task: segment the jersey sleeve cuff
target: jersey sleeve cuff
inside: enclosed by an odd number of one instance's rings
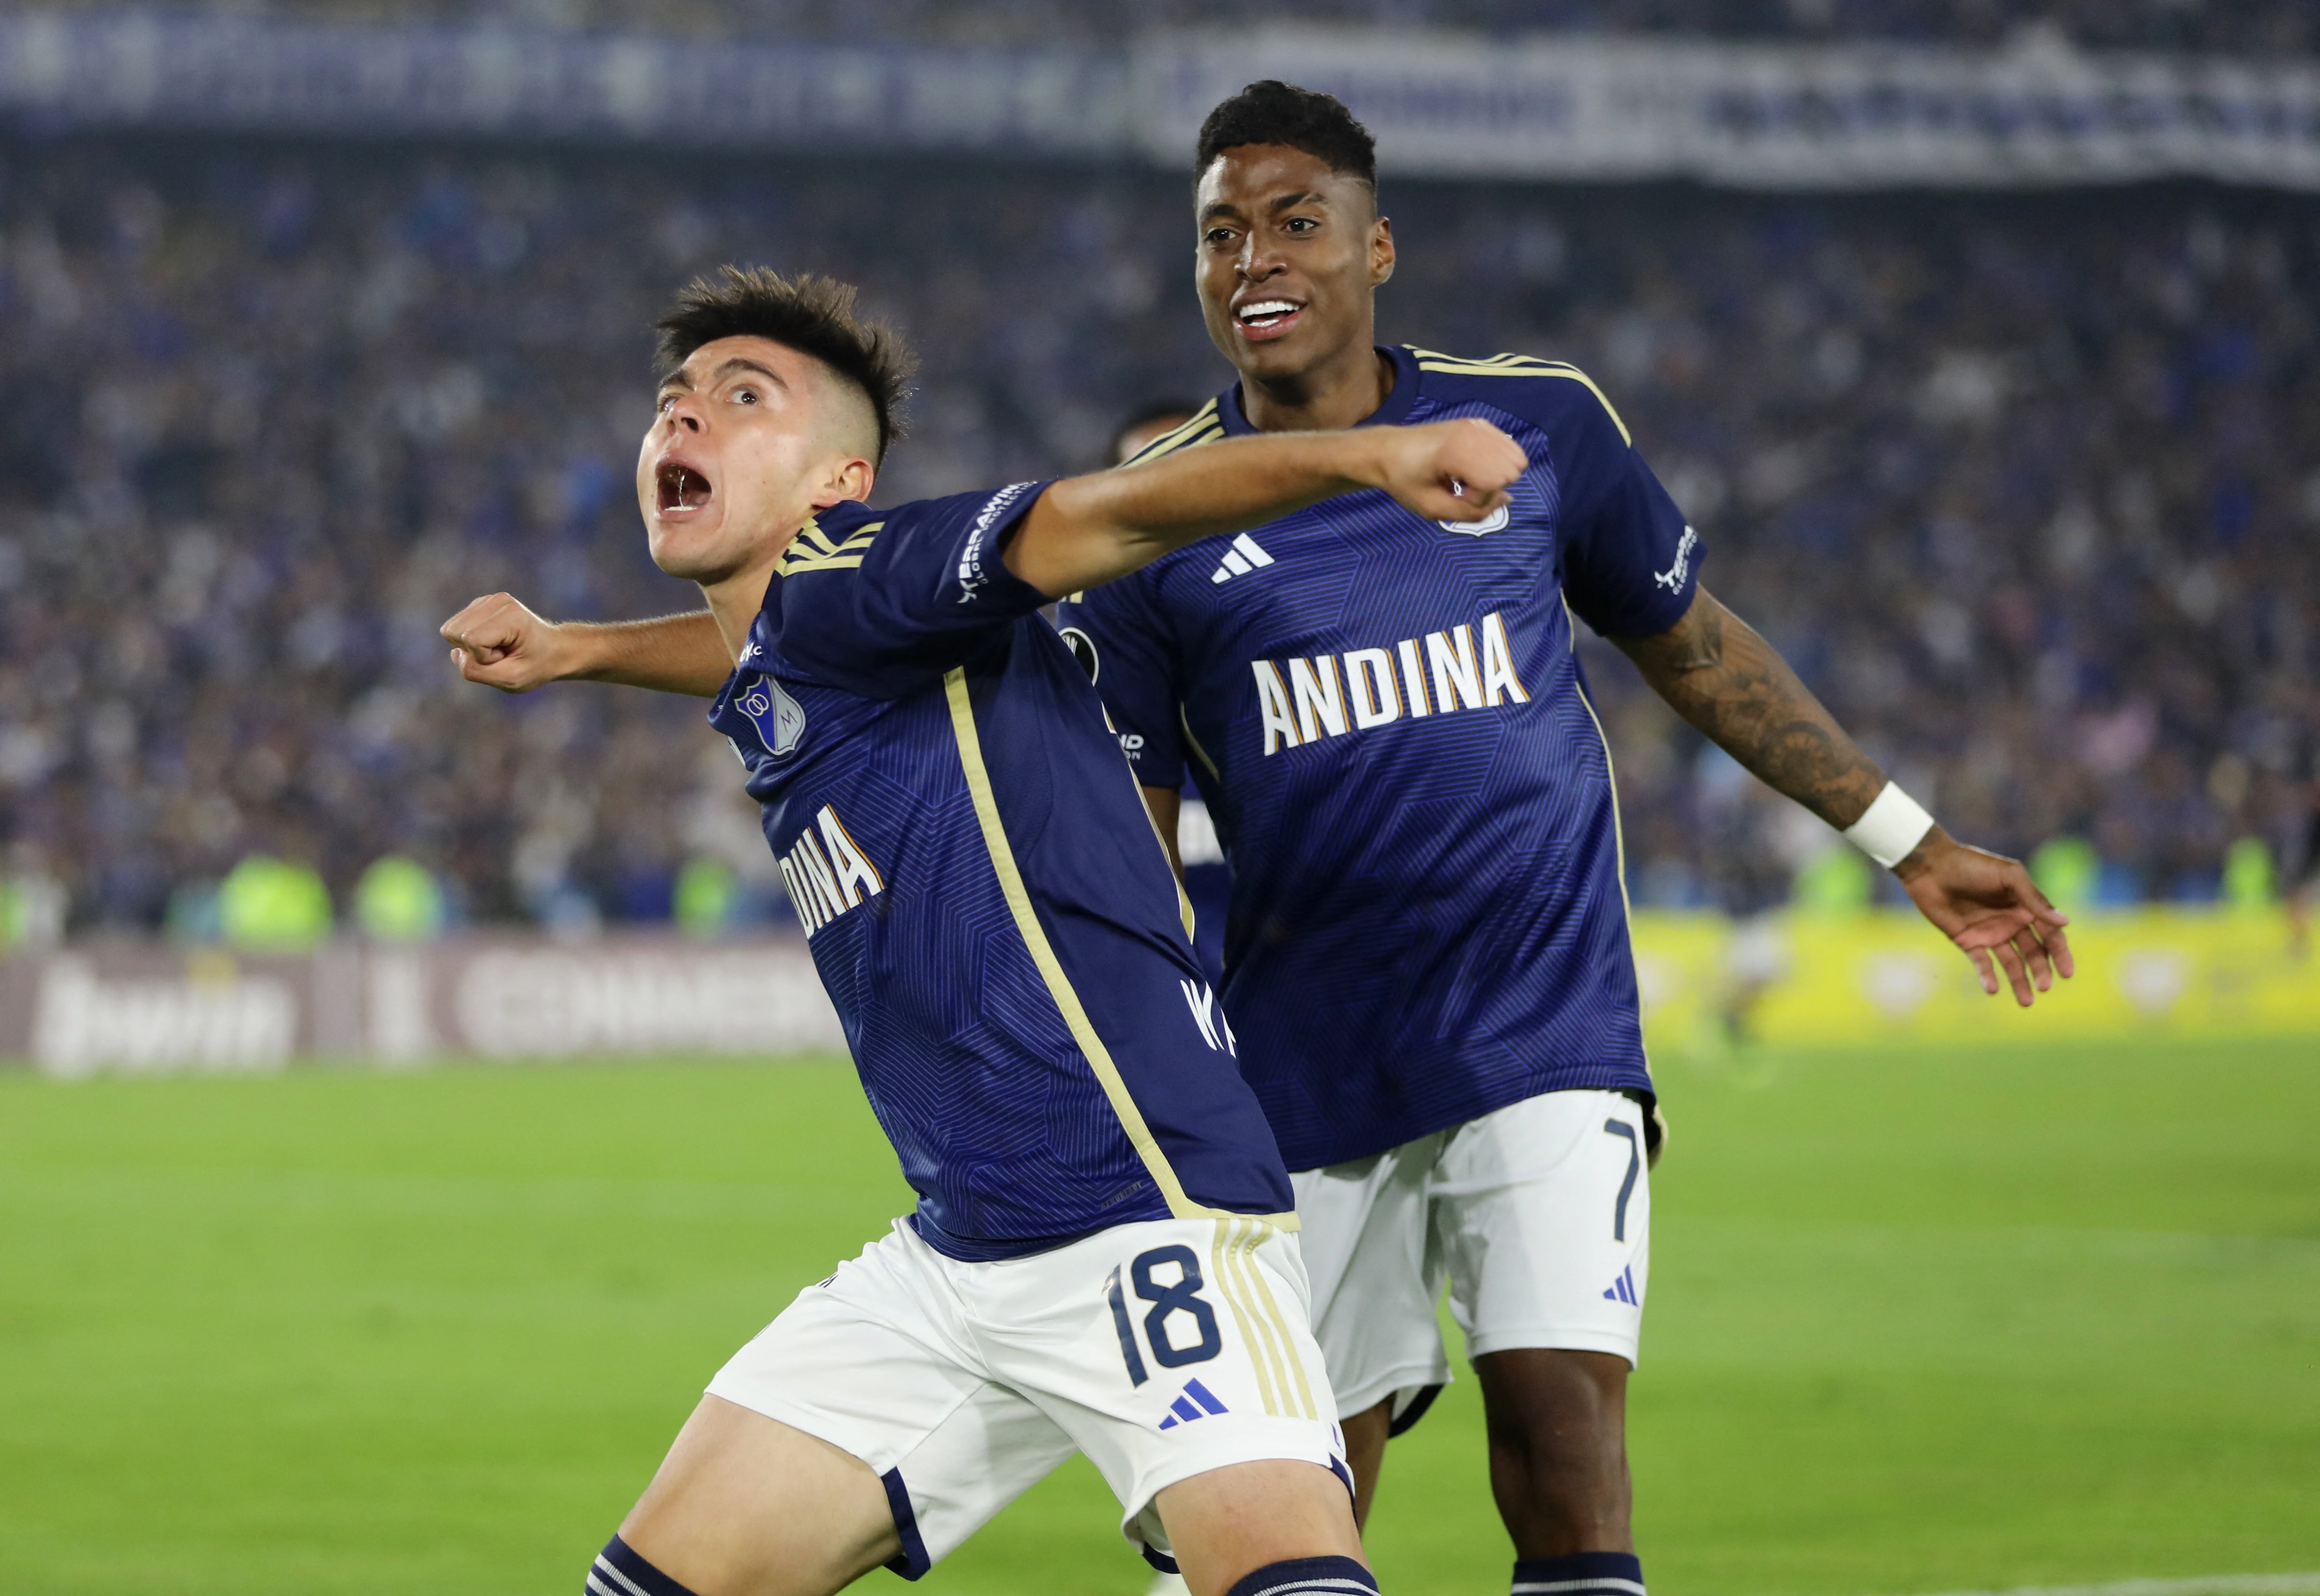
[[[1051,602],[1049,596],[1010,570],[1003,558],[1004,548],[1020,529],[1025,515],[1050,485],[1048,480],[1014,484],[992,494],[974,517],[960,544],[950,584],[956,591],[956,601],[974,613],[1015,615],[1029,612]]]

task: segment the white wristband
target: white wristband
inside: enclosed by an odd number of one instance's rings
[[[1889,870],[1913,851],[1935,824],[1930,813],[1890,780],[1858,821],[1842,832],[1845,839]]]

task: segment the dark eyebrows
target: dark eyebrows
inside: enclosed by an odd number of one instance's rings
[[[747,370],[760,374],[776,385],[785,388],[789,385],[780,374],[769,367],[748,358],[736,356],[722,361],[711,375],[712,380],[720,379],[737,370]],[[657,390],[657,397],[665,397],[674,392],[691,392],[693,385],[686,370],[681,366],[662,379]]]
[[[747,358],[736,356],[728,358],[718,367],[714,376],[720,379],[737,370],[747,370],[758,373],[777,385],[785,388],[789,385],[778,372],[761,363]]]
[[[1267,202],[1264,207],[1268,213],[1277,215],[1302,204],[1327,204],[1327,196],[1319,191],[1299,190],[1277,196]],[[1202,208],[1198,218],[1203,226],[1220,218],[1241,220],[1244,214],[1239,207],[1228,202],[1219,200]]]

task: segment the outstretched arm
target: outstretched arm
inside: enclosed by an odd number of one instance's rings
[[[1856,745],[1767,641],[1702,588],[1678,625],[1655,636],[1614,639],[1671,707],[1764,782],[1842,830],[1860,821],[1887,785],[1885,775]],[[2035,991],[2050,991],[2055,971],[2069,978],[2075,971],[2064,931],[2068,918],[2055,910],[2016,861],[1957,842],[1936,824],[1893,869],[1922,912],[1974,961],[1987,993],[1999,991],[1996,964],[2002,966],[2018,1003],[2028,1007]]]
[[[715,697],[734,666],[709,611],[616,624],[546,621],[513,597],[503,592],[473,601],[442,626],[440,634],[454,645],[452,657],[464,678],[512,694],[525,693],[551,681],[570,679],[603,681],[702,697]]]
[[[1281,434],[1229,440],[1138,465],[1059,481],[1047,487],[1005,549],[1004,561],[1018,577],[1056,598],[1113,580],[1186,543],[1258,526],[1330,496],[1363,489],[1381,489],[1427,519],[1467,519],[1488,513],[1505,501],[1505,490],[1528,466],[1520,447],[1489,422],[1470,419],[1409,427],[1383,426],[1340,431]]]

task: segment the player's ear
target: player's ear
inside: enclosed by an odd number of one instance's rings
[[[837,456],[826,460],[821,481],[816,485],[811,504],[816,511],[828,509],[840,503],[850,501],[866,501],[874,488],[876,467],[870,460],[858,456]]]
[[[1380,215],[1373,223],[1371,243],[1371,276],[1373,287],[1383,286],[1392,276],[1396,261],[1396,252],[1390,219]]]

